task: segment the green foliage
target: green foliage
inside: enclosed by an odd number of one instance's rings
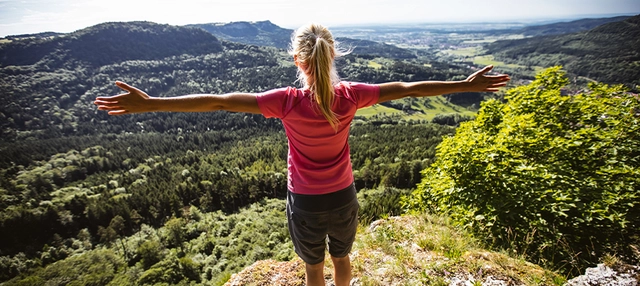
[[[442,136],[451,134],[456,130],[452,127],[433,124],[398,124],[392,121],[388,122],[371,119],[372,124],[352,127],[349,142],[351,149],[355,181],[357,189],[375,188],[379,186],[391,186],[399,188],[413,188],[421,179],[420,171],[435,157],[435,147],[442,141]]]
[[[6,282],[9,285],[38,285],[39,281],[46,281],[52,285],[123,285],[142,284],[186,285],[196,283],[207,285],[223,283],[228,280],[230,273],[235,273],[258,260],[268,259],[289,260],[296,257],[288,234],[285,213],[285,200],[267,199],[253,204],[237,213],[227,215],[221,212],[200,213],[198,220],[187,218],[172,218],[162,227],[156,230],[146,225],[141,226],[140,231],[128,237],[121,237],[108,248],[101,247],[95,250],[85,250],[81,253],[42,267],[22,254],[11,259],[5,256],[0,256],[0,269],[8,271],[7,275],[18,276]],[[121,249],[134,249],[133,257],[128,257]],[[87,238],[83,230],[79,237]],[[176,232],[180,232],[180,238],[175,238]],[[198,211],[193,206],[190,211]],[[4,281],[11,277],[3,276]]]
[[[161,261],[155,264],[149,269],[143,272],[137,281],[137,283],[141,285],[158,284],[158,283],[162,284],[175,285],[191,281],[194,282],[200,282],[200,265],[194,262],[191,258],[187,257],[178,258],[175,252],[168,255]]]
[[[166,231],[167,229],[166,239],[170,247],[182,246],[182,242],[184,241],[185,237],[184,229],[183,228],[185,223],[183,219],[177,218],[173,218],[166,222],[165,227]]]
[[[360,206],[358,217],[360,223],[365,225],[369,224],[375,220],[392,216],[399,216],[403,211],[400,203],[401,197],[410,193],[410,189],[399,189],[391,187],[380,187],[376,189],[370,189],[360,190],[358,193],[358,199]]]
[[[430,122],[442,125],[456,126],[465,121],[471,120],[473,118],[464,115],[456,114],[437,114]]]
[[[123,260],[112,251],[107,249],[100,249],[86,252],[85,254],[70,257],[62,261],[55,263],[44,269],[40,269],[29,276],[22,278],[15,278],[4,283],[3,285],[43,285],[45,280],[47,285],[105,285],[111,281],[119,270],[125,265]]]
[[[147,240],[138,246],[136,251],[137,255],[141,258],[143,267],[146,270],[150,268],[153,265],[162,260],[164,256],[162,252],[163,252],[163,247],[158,241],[154,240]]]
[[[534,260],[574,273],[595,262],[606,253],[613,253],[632,258],[630,245],[638,244],[640,239],[640,198],[637,187],[640,183],[640,148],[639,128],[640,102],[636,94],[625,92],[624,87],[593,83],[588,90],[580,94],[562,95],[562,87],[568,81],[559,67],[553,67],[539,74],[531,84],[509,90],[504,103],[493,100],[485,102],[475,120],[461,124],[453,137],[447,138],[438,146],[437,161],[423,172],[424,178],[415,192],[404,201],[409,208],[421,211],[429,210],[451,214],[455,222],[470,227],[498,245],[510,247]]]
[[[202,262],[203,272],[207,280],[217,281],[231,273],[236,273],[257,260],[274,259],[287,261],[295,257],[288,233],[286,216],[284,212],[286,201],[282,200],[269,199],[253,204],[239,213],[226,216],[219,212],[209,214],[200,221],[194,224],[194,228],[206,233],[202,234],[196,239],[190,243],[190,247],[193,251],[205,254],[206,258]]]
[[[166,283],[170,285],[174,285],[186,278],[182,271],[183,271],[180,261],[175,253],[167,256],[164,260],[159,262],[141,274],[140,278],[137,280],[138,284],[144,285],[149,284]]]
[[[151,133],[96,137],[93,142],[102,145],[65,151],[25,166],[15,165],[4,170],[4,212],[0,213],[0,232],[11,229],[12,236],[0,236],[3,254],[14,254],[30,246],[37,251],[57,233],[64,238],[76,235],[80,229],[87,228],[96,242],[115,243],[127,254],[138,246],[122,247],[118,238],[135,232],[142,223],[159,227],[170,217],[197,219],[198,211],[184,211],[192,206],[204,212],[220,210],[229,213],[266,197],[284,197],[286,190],[286,138],[282,132],[252,128],[235,131],[215,131],[174,134]],[[381,186],[412,188],[421,180],[420,172],[435,156],[435,147],[441,140],[442,134],[453,134],[453,127],[430,124],[412,124],[372,118],[369,124],[359,124],[352,127],[350,142],[356,184],[359,189]],[[43,148],[54,146],[68,148],[83,144],[76,141],[46,140],[42,143]],[[82,171],[75,177],[49,174],[63,174],[66,166],[73,166]],[[51,256],[47,263],[53,262],[57,256]],[[32,252],[30,256],[41,256]]]

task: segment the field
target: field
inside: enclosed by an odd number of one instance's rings
[[[382,64],[378,63],[374,61],[369,61],[368,66],[374,68],[374,69],[378,69],[382,67]]]
[[[384,106],[379,104],[366,108],[358,110],[356,114],[358,116],[371,117],[375,115],[399,115],[402,119],[409,120],[425,120],[429,121],[438,115],[457,114],[468,116],[475,116],[476,111],[447,103],[445,97],[432,97],[423,101],[418,102],[411,107],[419,112],[407,113],[400,110]],[[426,105],[430,103],[430,107]]]
[[[527,75],[534,75],[545,68],[538,66],[529,67],[522,65],[505,63],[505,62],[495,60],[494,55],[487,55],[480,46],[470,46],[472,47],[454,48],[440,51],[440,54],[444,57],[449,57],[452,62],[471,62],[476,65],[481,66],[492,65],[506,72],[512,72],[516,70],[520,73]]]

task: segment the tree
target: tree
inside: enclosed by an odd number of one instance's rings
[[[137,249],[137,253],[142,260],[143,268],[146,270],[158,262],[162,260],[163,256],[162,252],[163,250],[161,245],[158,241],[154,240],[149,240],[142,243]]]
[[[410,208],[423,211],[430,210],[449,213],[457,223],[471,228],[498,245],[510,247],[541,263],[563,268],[568,272],[576,272],[593,263],[606,253],[616,253],[633,259],[631,246],[640,244],[640,197],[637,187],[640,183],[640,102],[637,94],[626,92],[624,87],[593,83],[585,93],[562,96],[561,88],[569,82],[559,67],[553,67],[539,74],[531,84],[508,90],[505,104],[495,100],[484,102],[476,119],[462,124],[453,137],[447,138],[439,145],[435,163],[423,171],[423,179],[418,188],[405,202]]]
[[[168,233],[166,238],[169,244],[175,246],[179,246],[183,250],[182,242],[184,241],[185,237],[185,233],[183,227],[186,224],[182,218],[175,218],[175,217],[166,222],[165,227]]]
[[[124,235],[125,225],[125,221],[123,217],[119,215],[116,215],[111,221],[107,230],[111,229],[115,234],[116,238],[119,238],[121,248],[124,255],[127,260],[130,259],[130,256],[127,248],[122,237]]]
[[[109,244],[118,237],[114,229],[109,227],[105,228],[103,226],[99,226],[97,231],[98,235],[100,238],[100,242],[107,244]]]

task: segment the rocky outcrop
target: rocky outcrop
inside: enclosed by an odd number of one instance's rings
[[[403,216],[389,218],[374,222],[367,228],[359,231],[351,256],[353,274],[352,285],[449,285],[453,286],[482,285],[504,286],[511,285],[557,285],[555,281],[563,281],[562,277],[531,263],[502,254],[485,250],[472,243],[471,238],[449,225],[445,219],[431,216]],[[305,266],[303,261],[297,258],[287,262],[268,260],[259,261],[232,276],[225,286],[248,285],[305,285]],[[333,285],[331,259],[325,258],[325,285]]]
[[[596,285],[619,286],[635,286],[639,284],[640,278],[640,267],[625,265],[627,266],[615,270],[603,264],[598,264],[597,267],[589,268],[585,271],[585,274],[574,278],[568,281],[564,286],[587,286]]]

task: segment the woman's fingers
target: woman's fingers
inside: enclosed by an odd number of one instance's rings
[[[124,109],[120,106],[109,106],[102,105],[98,106],[98,109],[101,110],[117,110]]]
[[[129,112],[126,110],[119,110],[115,111],[109,111],[108,114],[111,115],[119,115],[126,114]]]
[[[99,105],[114,105],[119,103],[119,101],[112,101],[98,100],[98,99],[94,101],[94,104]]]
[[[486,78],[493,80],[508,80],[511,78],[507,75],[501,75],[489,76],[485,75],[485,79]]]
[[[115,82],[116,86],[117,86],[122,89],[129,92],[133,92],[137,90],[137,89],[125,83],[120,81],[117,81]]]
[[[492,70],[493,69],[493,65],[490,65],[486,66],[482,69],[479,71],[475,73],[479,74],[484,74]]]
[[[131,93],[121,93],[123,94],[119,94],[111,96],[102,96],[96,97],[96,100],[112,100],[120,98],[125,96]]]
[[[116,95],[107,97],[98,97],[94,100],[94,104],[99,105],[111,105],[120,103],[124,96],[128,94],[118,94],[120,95]]]

